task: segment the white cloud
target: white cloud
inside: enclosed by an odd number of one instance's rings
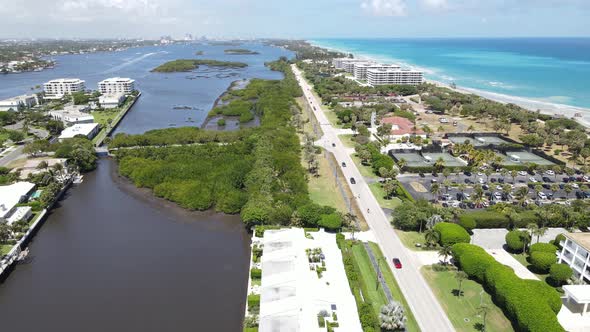
[[[422,6],[429,10],[443,10],[449,8],[449,5],[448,0],[421,0],[421,2]]]
[[[407,8],[406,4],[404,0],[363,0],[360,7],[369,13],[376,16],[405,16],[407,13]]]

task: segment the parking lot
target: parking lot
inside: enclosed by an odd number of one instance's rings
[[[535,203],[540,205],[570,199],[580,199],[590,197],[590,191],[583,192],[584,186],[590,184],[587,177],[581,174],[573,176],[574,181],[564,174],[531,174],[521,171],[518,176],[513,179],[511,175],[503,176],[499,173],[495,173],[487,177],[482,173],[466,173],[452,174],[445,180],[441,173],[436,176],[429,174],[420,175],[416,174],[405,174],[398,176],[398,180],[415,199],[425,199],[433,202],[435,198],[431,191],[433,183],[440,183],[441,189],[437,200],[444,206],[450,206],[468,208],[483,208],[490,204],[494,204],[498,202],[515,202],[517,188],[524,187],[529,188],[527,204]],[[480,184],[484,190],[484,195],[486,203],[482,206],[476,207],[469,203],[476,184]],[[572,191],[568,195],[564,189],[567,182],[572,187]],[[538,195],[535,189],[537,185],[542,186],[542,190]],[[503,187],[510,186],[512,190],[504,192]],[[557,185],[558,190],[552,191],[552,185]],[[444,186],[445,181],[449,183],[448,187]]]

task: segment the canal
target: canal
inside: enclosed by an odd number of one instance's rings
[[[249,259],[249,237],[238,217],[185,211],[172,204],[153,197],[149,192],[136,189],[124,179],[118,177],[114,160],[101,159],[97,170],[85,176],[83,184],[72,188],[49,217],[30,246],[32,261],[17,267],[0,287],[0,322],[3,330],[13,331],[240,331],[244,311]]]

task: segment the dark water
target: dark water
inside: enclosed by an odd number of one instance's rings
[[[281,56],[291,56],[290,52],[282,49],[267,46],[257,43],[246,43],[238,47],[258,51],[259,55],[225,55],[224,50],[233,46],[198,44],[181,44],[165,46],[155,46],[129,49],[121,52],[58,56],[53,58],[59,63],[55,69],[38,72],[4,75],[0,75],[0,99],[39,90],[30,89],[52,79],[67,77],[73,77],[85,80],[87,89],[97,89],[97,83],[106,78],[115,76],[128,77],[136,80],[136,88],[142,92],[142,96],[115,132],[142,133],[148,130],[173,126],[200,126],[214,102],[229,86],[234,81],[246,78],[280,79],[283,74],[269,70],[264,66],[265,62],[276,60]],[[193,58],[245,62],[249,67],[238,69],[211,69],[203,66],[194,72],[186,73],[152,73],[151,70],[161,64],[171,60]],[[186,106],[194,108],[190,110],[174,110],[174,106]],[[198,56],[194,54],[200,50],[205,54]]]
[[[17,266],[0,288],[0,330],[12,331],[240,331],[244,312],[247,283],[250,239],[238,217],[191,213],[154,198],[149,192],[140,192],[128,184],[117,180],[115,163],[108,160],[101,160],[97,171],[86,175],[83,184],[71,190],[58,208],[53,211],[30,246],[31,264]],[[175,124],[179,126],[200,126],[217,97],[235,80],[246,78],[281,79],[281,74],[264,68],[264,62],[290,55],[286,51],[257,44],[246,44],[239,46],[258,51],[260,55],[224,55],[223,50],[229,47],[194,44],[137,48],[121,52],[55,57],[59,64],[54,70],[13,75],[0,75],[0,98],[26,93],[37,84],[59,77],[76,77],[86,80],[87,87],[95,89],[98,81],[111,76],[132,77],[143,95],[118,128],[119,132],[138,133]],[[247,62],[248,68],[235,70],[210,70],[204,68],[194,73],[158,74],[149,71],[164,62],[180,58],[198,58],[194,53],[200,49],[206,53],[199,58]],[[174,110],[173,106],[190,106],[192,110]],[[190,116],[194,122],[186,122]]]
[[[55,209],[30,246],[32,259],[31,264],[19,265],[0,287],[0,324],[5,331],[240,331],[243,314],[249,262],[248,236],[239,220],[235,217],[189,213],[132,188],[129,184],[119,182],[113,173],[115,165],[111,160],[101,160],[98,170],[86,176],[83,184],[70,190],[67,198]]]

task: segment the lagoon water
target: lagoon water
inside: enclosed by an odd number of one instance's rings
[[[447,83],[454,82],[457,86],[539,101],[553,108],[554,104],[562,104],[585,108],[590,108],[590,38],[495,38],[477,39],[464,38],[460,39],[322,39],[312,40],[315,44],[385,61],[395,62],[424,69],[427,78]]]
[[[115,161],[102,159],[96,171],[85,175],[83,183],[69,190],[67,196],[51,213],[30,246],[31,263],[17,266],[0,286],[0,323],[4,331],[28,331],[100,332],[109,331],[240,331],[244,313],[249,263],[249,238],[239,217],[207,213],[191,213],[179,208],[174,204],[155,198],[149,191],[137,189],[117,176]],[[165,128],[174,123],[178,126],[200,126],[215,99],[235,80],[246,78],[280,79],[282,74],[264,68],[264,62],[291,55],[287,51],[258,44],[245,44],[239,46],[258,51],[260,55],[224,55],[223,50],[229,46],[180,45],[137,48],[115,53],[57,56],[58,68],[49,71],[0,76],[0,98],[26,93],[37,84],[59,77],[76,77],[86,80],[87,87],[95,88],[97,81],[114,76],[130,77],[137,80],[137,87],[144,94],[118,128],[119,132],[138,133],[157,128]],[[196,50],[203,50],[205,55],[200,58],[248,62],[249,67],[237,70],[208,70],[204,68],[196,72],[164,74],[149,72],[153,68],[166,61],[181,58],[195,58]],[[174,110],[173,106],[191,106],[193,110]]]
[[[288,51],[255,43],[246,43],[236,47],[259,51],[258,55],[226,55],[223,50],[237,46],[198,44],[177,44],[173,45],[132,48],[121,52],[97,53],[78,55],[69,55],[52,57],[59,63],[54,69],[37,72],[4,75],[0,75],[0,99],[40,90],[30,90],[52,79],[68,77],[79,78],[85,80],[87,89],[97,89],[97,83],[103,79],[116,76],[136,79],[136,88],[142,92],[142,96],[114,133],[122,132],[135,134],[144,132],[148,130],[173,126],[200,126],[217,97],[226,90],[232,81],[248,78],[281,79],[281,74],[270,70],[264,66],[265,62],[276,60],[281,56],[291,56]],[[238,69],[208,69],[205,65],[193,72],[181,73],[152,73],[150,70],[167,61],[193,58],[246,62],[249,67]],[[189,106],[192,110],[174,109],[175,106]],[[194,55],[198,51],[204,51],[203,55]]]

